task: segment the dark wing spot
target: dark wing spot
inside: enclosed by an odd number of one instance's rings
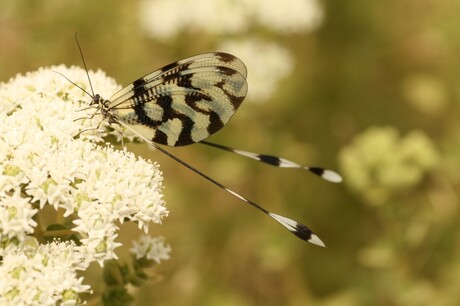
[[[275,166],[279,166],[280,164],[280,159],[278,157],[270,155],[267,155],[259,154],[258,157],[261,162],[264,162]]]
[[[311,238],[313,233],[309,228],[302,224],[298,223],[296,227],[296,230],[292,232],[295,235],[301,239],[305,241],[307,241]]]
[[[324,173],[324,169],[316,167],[309,167],[308,169],[315,174],[319,176],[322,176]]]
[[[163,132],[159,130],[156,130],[155,133],[155,135],[151,140],[156,143],[166,145],[167,143],[167,135]]]
[[[171,109],[172,102],[172,98],[169,96],[161,96],[157,99],[157,103],[162,107],[163,111],[163,117],[161,121],[154,120],[148,116],[144,108],[146,104],[140,103],[135,103],[133,107],[136,114],[138,123],[155,129],[163,122],[167,120],[171,116],[172,108]]]
[[[178,115],[177,118],[179,118],[182,124],[182,129],[180,133],[177,142],[173,145],[176,146],[181,146],[188,145],[194,143],[191,136],[192,130],[194,123],[191,118],[185,115]]]
[[[218,55],[219,59],[220,59],[225,62],[228,63],[228,62],[232,62],[235,58],[233,55],[226,53],[222,53],[220,52],[215,54]]]
[[[210,136],[211,135],[223,128],[224,124],[221,120],[220,116],[215,112],[211,111],[213,112],[209,112],[210,119],[210,123],[207,129],[207,130]]]

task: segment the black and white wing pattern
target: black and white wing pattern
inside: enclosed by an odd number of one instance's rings
[[[283,216],[272,213],[253,201],[230,189],[172,154],[159,145],[182,146],[200,142],[207,145],[279,167],[305,169],[331,182],[340,182],[342,177],[333,171],[316,167],[306,167],[276,156],[254,153],[202,141],[224,127],[239,107],[247,93],[246,68],[242,61],[229,53],[213,52],[190,57],[170,64],[138,79],[113,95],[110,100],[103,99],[100,95],[86,92],[92,97],[91,105],[110,123],[117,123],[136,134],[139,138],[202,177],[265,214],[280,224],[302,240],[321,246],[325,246],[321,239],[307,227],[301,223]],[[88,74],[91,90],[93,90]],[[85,68],[86,64],[82,55]]]
[[[198,142],[219,131],[230,119],[241,104],[247,93],[246,68],[242,61],[230,54],[214,52],[198,55],[172,63],[145,76],[140,78],[113,95],[109,101],[102,101],[103,112],[107,114],[115,121],[124,123],[137,133],[158,144],[173,146],[183,146]]]

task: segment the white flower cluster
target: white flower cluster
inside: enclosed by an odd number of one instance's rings
[[[162,198],[162,175],[157,164],[139,158],[125,150],[119,151],[108,145],[100,146],[108,132],[99,115],[91,119],[94,109],[81,110],[88,106],[89,98],[85,93],[56,72],[61,73],[88,91],[85,70],[74,67],[55,66],[17,77],[5,84],[0,84],[0,105],[6,105],[10,113],[0,112],[0,255],[5,257],[0,264],[5,266],[7,256],[23,248],[27,235],[47,231],[45,222],[40,220],[40,211],[50,205],[57,211],[61,211],[66,224],[71,224],[70,229],[81,237],[79,246],[72,246],[72,251],[77,250],[81,260],[80,266],[86,266],[95,261],[102,265],[104,260],[116,258],[114,249],[121,244],[115,242],[119,229],[117,224],[129,220],[135,222],[146,232],[150,223],[159,223],[168,213]],[[90,72],[93,85],[104,97],[117,91],[120,87],[102,72]],[[47,252],[45,247],[40,247],[36,253]],[[8,276],[0,273],[0,280]],[[63,242],[62,248],[69,247]]]
[[[83,257],[79,250],[73,243],[67,242],[53,242],[45,245],[35,246],[26,245],[22,248],[9,248],[3,255],[2,263],[0,266],[0,305],[75,305],[81,303],[78,294],[82,292],[89,292],[90,286],[82,284],[83,278],[77,276],[76,270],[85,269],[82,265]]]
[[[264,41],[254,37],[260,28],[282,35],[305,33],[311,32],[319,27],[323,19],[323,9],[316,0],[224,0],[220,1],[200,0],[141,0],[139,7],[139,17],[141,26],[148,35],[155,39],[166,40],[176,37],[181,33],[185,31],[210,34],[216,36],[222,35],[227,41],[219,40],[217,50],[231,52],[242,59],[248,67],[248,81],[250,85],[248,96],[249,101],[263,102],[269,99],[278,88],[279,82],[291,74],[294,60],[288,51],[277,43]]]
[[[146,259],[155,261],[157,264],[165,260],[169,260],[170,258],[171,247],[165,244],[165,239],[162,237],[152,237],[145,235],[140,237],[138,241],[133,241],[133,245],[130,251],[135,257],[137,259],[145,258]]]
[[[363,195],[369,204],[383,204],[394,194],[401,190],[415,186],[421,181],[425,174],[434,169],[439,163],[439,154],[432,141],[424,132],[417,130],[412,131],[403,137],[394,127],[372,127],[356,136],[352,143],[343,148],[340,153],[340,162],[347,184],[356,191]]]
[[[261,26],[280,33],[295,33],[311,31],[319,26],[323,17],[323,11],[316,0],[226,0],[220,1],[198,0],[141,0],[139,12],[141,24],[147,33],[155,38],[164,39],[169,39],[177,35],[184,30],[198,31],[213,34],[234,34],[243,33],[253,26]]]

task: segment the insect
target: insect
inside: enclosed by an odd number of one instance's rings
[[[135,133],[139,138],[192,171],[275,220],[300,239],[319,246],[325,246],[321,239],[306,226],[289,218],[273,213],[220,183],[172,154],[159,145],[176,147],[199,143],[230,152],[281,168],[297,168],[307,170],[324,179],[333,182],[339,182],[343,179],[334,171],[316,167],[306,167],[280,157],[249,152],[205,141],[205,139],[225,126],[241,104],[247,93],[246,68],[241,60],[228,53],[214,52],[194,56],[169,64],[138,79],[114,94],[109,101],[96,94],[95,95],[88,72],[87,75],[91,90],[91,94],[73,82],[91,97],[90,106],[96,107],[96,114],[101,114],[109,123],[118,124]],[[77,41],[78,48],[86,71],[88,71],[81,48]]]

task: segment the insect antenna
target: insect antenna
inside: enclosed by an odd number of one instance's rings
[[[69,82],[73,85],[80,89],[90,97],[92,98],[93,96],[83,88],[71,80],[66,76],[60,72],[58,71],[52,71],[62,76],[63,77]]]
[[[200,143],[219,149],[226,151],[231,152],[235,154],[256,160],[263,163],[282,168],[294,168],[303,169],[309,171],[314,174],[329,182],[338,183],[342,181],[342,177],[337,173],[335,171],[318,167],[304,166],[298,164],[289,160],[276,156],[256,153],[245,151],[206,141],[201,141]]]
[[[95,96],[92,84],[91,79],[90,79],[87,67],[82,50],[80,45],[78,41],[77,34],[76,32],[75,34],[75,40],[79,50],[81,57],[86,73],[89,83],[91,90],[92,95],[90,95],[93,100]]]
[[[93,96],[83,88],[71,80],[63,74],[57,71],[53,71],[56,73],[62,76],[69,82],[81,90],[86,94],[93,99]],[[77,118],[73,120],[74,122],[85,119],[90,119],[94,118],[99,111],[99,110],[100,109],[96,108],[95,112],[89,116],[85,116]],[[102,123],[102,121],[101,121],[96,128],[90,128],[81,130],[74,136],[77,137],[81,134],[87,131],[94,130],[98,130],[100,127]],[[78,112],[84,111],[95,108],[94,107],[94,106],[89,106],[75,111]]]

